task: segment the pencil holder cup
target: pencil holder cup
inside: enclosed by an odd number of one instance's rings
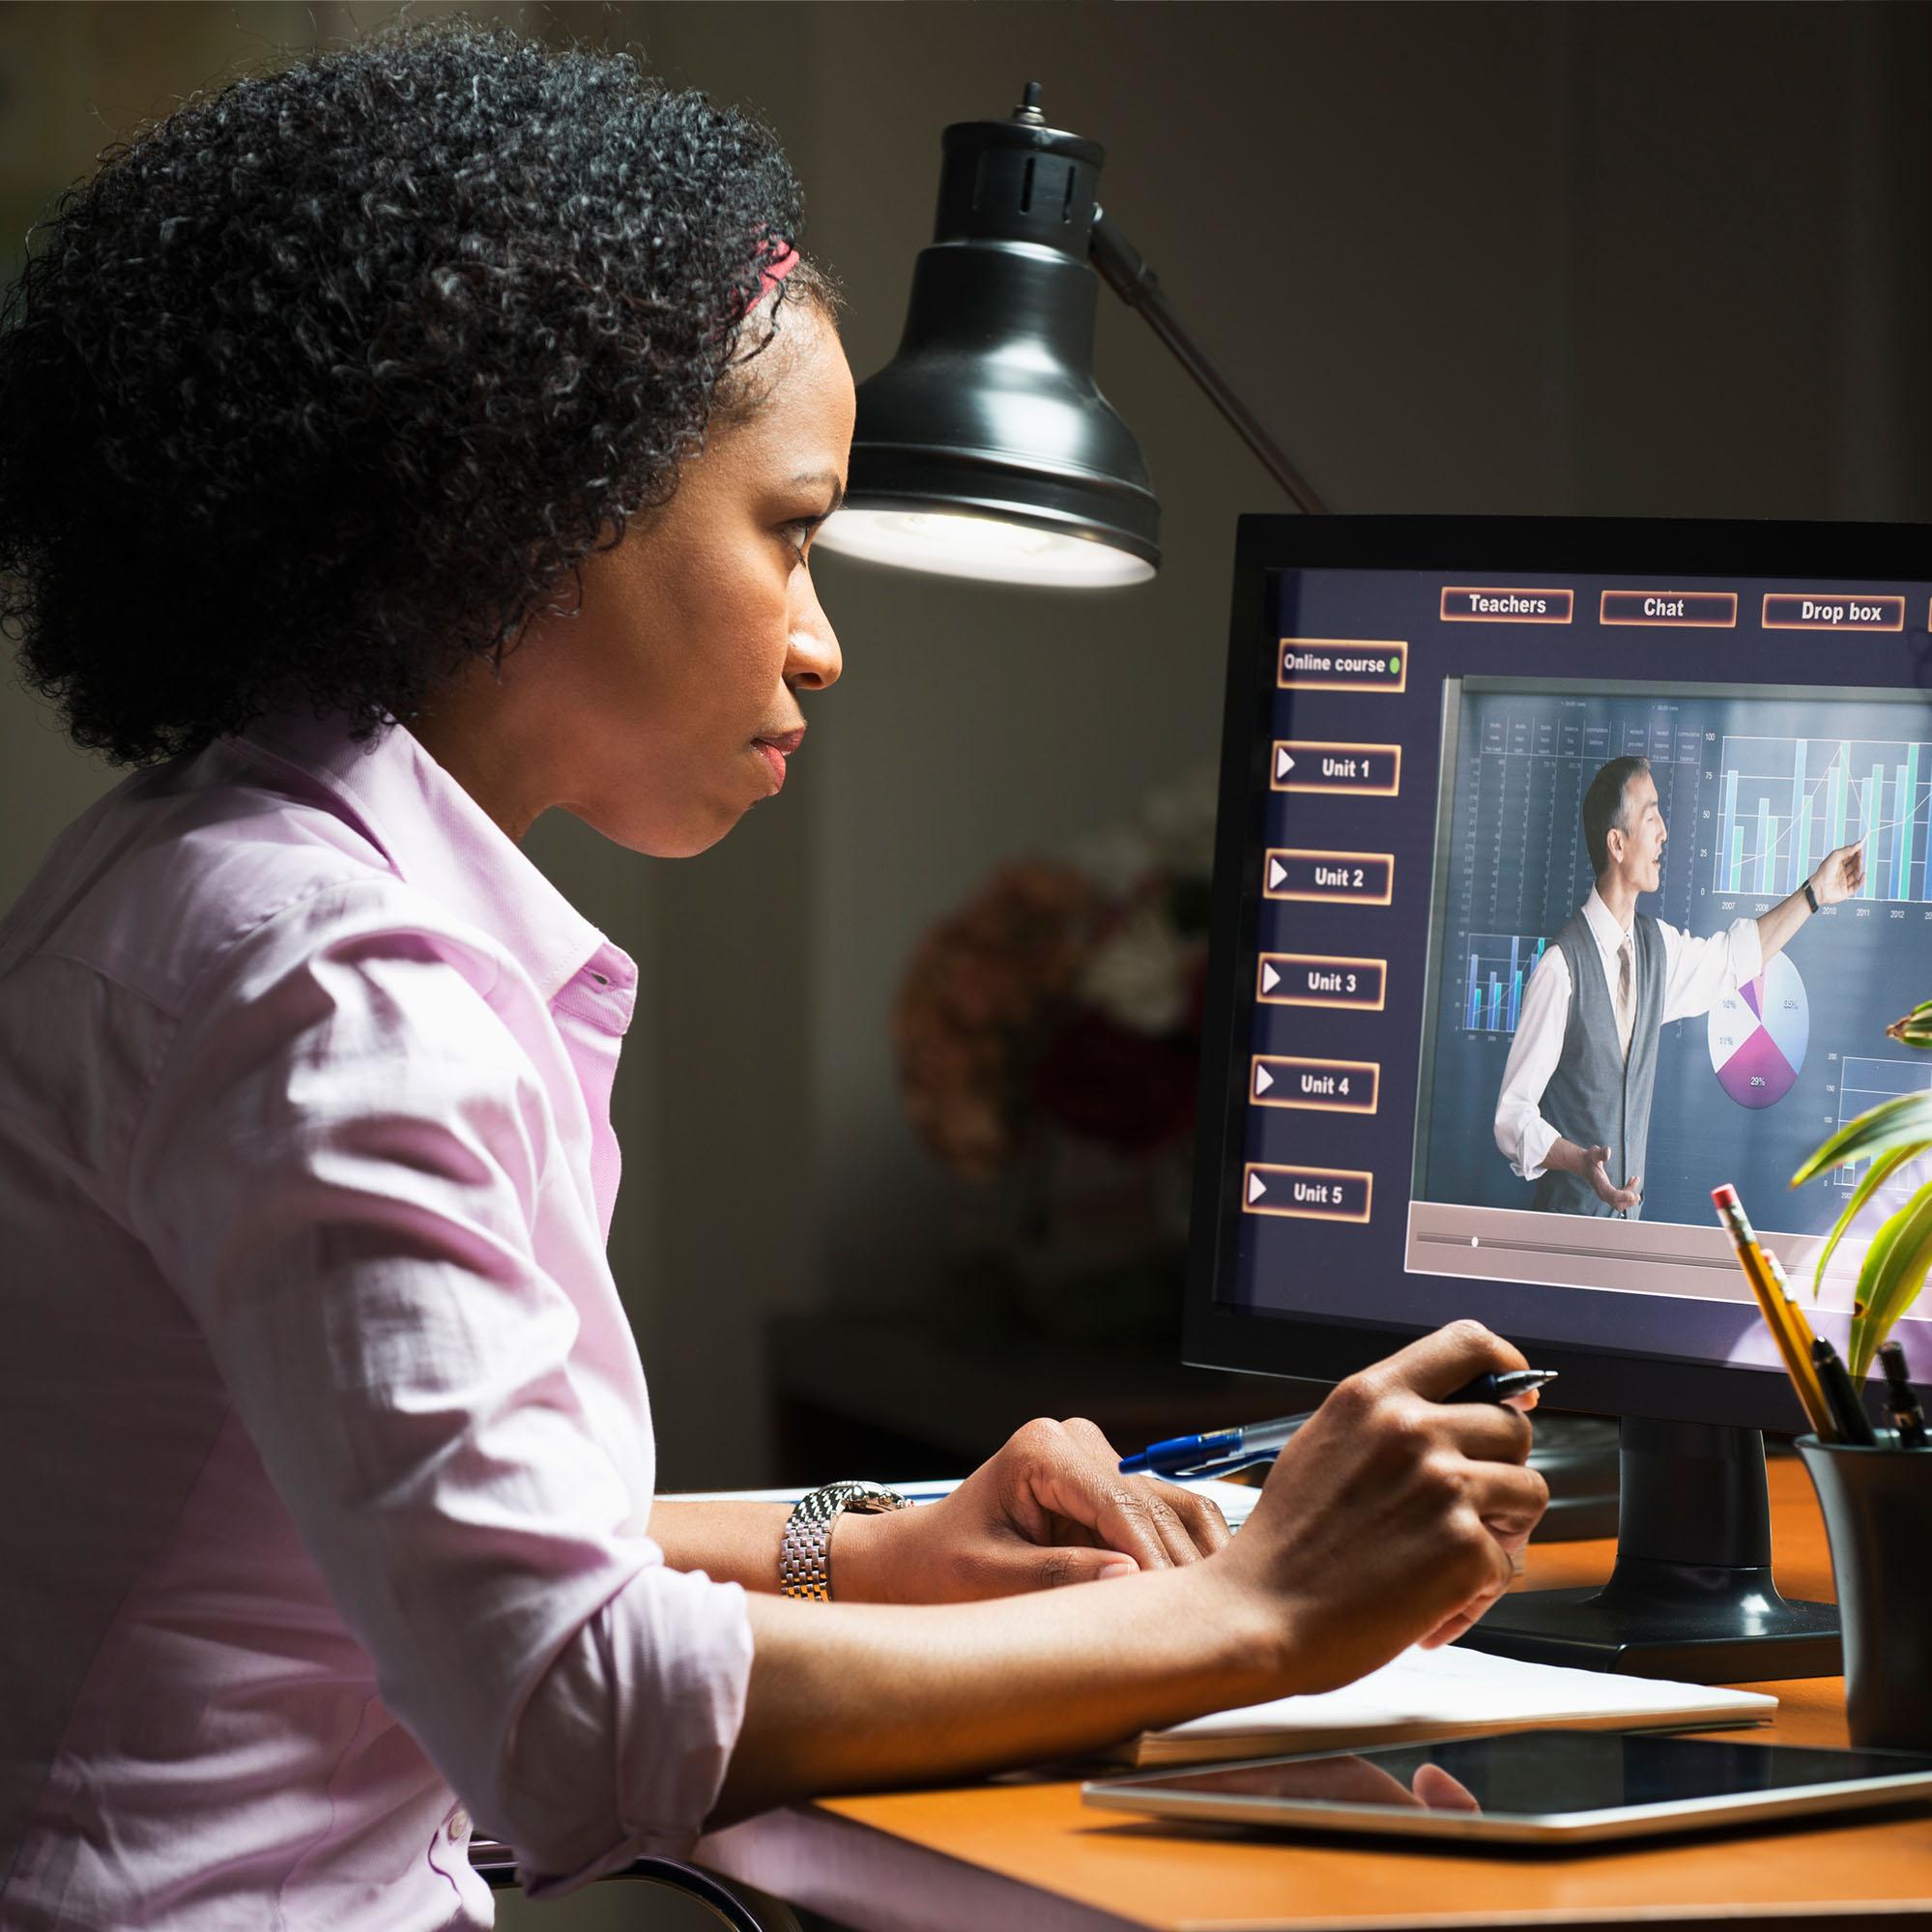
[[[1829,1540],[1842,1631],[1849,1728],[1856,1746],[1932,1751],[1932,1448],[1905,1450],[1825,1443],[1808,1434],[1796,1442],[1819,1496]]]

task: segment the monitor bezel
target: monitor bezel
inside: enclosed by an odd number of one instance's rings
[[[1183,1359],[1189,1365],[1316,1381],[1344,1377],[1423,1332],[1411,1326],[1303,1314],[1276,1315],[1216,1302],[1223,1262],[1230,1267],[1239,1215],[1239,1160],[1246,1111],[1246,987],[1236,964],[1254,950],[1257,899],[1248,888],[1245,855],[1260,843],[1268,796],[1263,737],[1253,722],[1274,688],[1274,643],[1264,632],[1269,572],[1285,568],[1476,572],[1564,571],[1610,576],[1663,572],[1788,579],[1795,560],[1814,578],[1902,580],[1932,586],[1932,525],[1570,517],[1243,515],[1238,519],[1226,660],[1207,986],[1203,1013],[1193,1205],[1183,1316]],[[1552,1408],[1789,1431],[1792,1425],[1790,1384],[1774,1370],[1583,1347],[1542,1337],[1512,1335],[1561,1377],[1549,1392]],[[1932,636],[1910,620],[1900,642],[1916,653],[1909,688],[1932,688]]]

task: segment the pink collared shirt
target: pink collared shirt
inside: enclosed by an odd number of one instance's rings
[[[647,1850],[682,1850],[711,1807],[741,1720],[752,1641],[738,1586],[668,1570],[648,1532],[655,1461],[644,1375],[604,1251],[620,1169],[607,1101],[637,982],[632,961],[581,918],[404,728],[366,752],[331,727],[284,720],[127,780],[62,835],[0,933],[0,1928],[180,1928],[180,1932],[487,1926],[492,1908],[466,1857],[471,1819],[515,1844],[525,1871],[562,1888]]]

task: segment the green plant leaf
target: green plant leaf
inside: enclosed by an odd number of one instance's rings
[[[1927,1184],[1884,1224],[1867,1254],[1861,1269],[1850,1337],[1851,1357],[1846,1366],[1855,1382],[1866,1377],[1879,1345],[1918,1295],[1932,1262],[1932,1184]]]
[[[1815,1266],[1812,1291],[1815,1300],[1819,1294],[1826,1266],[1844,1234],[1869,1199],[1891,1174],[1914,1159],[1919,1149],[1909,1144],[1894,1149],[1874,1161],[1836,1222]]]
[[[1794,1174],[1790,1185],[1796,1187],[1834,1167],[1876,1156],[1902,1145],[1910,1145],[1916,1153],[1932,1146],[1932,1090],[1897,1096],[1859,1115],[1817,1149]]]

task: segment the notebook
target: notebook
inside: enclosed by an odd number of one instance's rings
[[[1413,1648],[1346,1687],[1224,1711],[1131,1739],[1111,1755],[1140,1767],[1440,1740],[1467,1735],[1537,1728],[1598,1729],[1710,1728],[1762,1722],[1775,1712],[1777,1700],[1771,1694],[1519,1661],[1451,1646],[1427,1651]]]

